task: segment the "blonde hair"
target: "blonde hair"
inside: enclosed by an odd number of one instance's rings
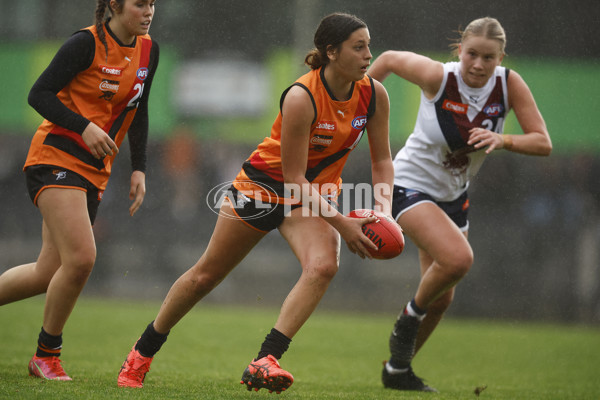
[[[496,40],[500,43],[500,52],[505,55],[506,39],[506,35],[504,29],[496,18],[484,17],[471,21],[464,30],[460,30],[456,31],[460,34],[460,38],[453,43],[450,44],[453,56],[458,56],[459,46],[462,43],[468,38],[472,36],[481,36],[487,39]]]

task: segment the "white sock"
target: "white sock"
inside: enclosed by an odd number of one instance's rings
[[[424,318],[426,314],[420,314],[414,310],[411,304],[411,302],[409,302],[406,307],[407,312],[409,316],[415,317],[422,321]]]
[[[386,362],[385,367],[386,371],[391,375],[400,374],[404,373],[408,371],[408,368],[400,369],[395,368],[390,365],[389,362]]]

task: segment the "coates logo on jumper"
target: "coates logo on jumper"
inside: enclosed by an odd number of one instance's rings
[[[319,130],[334,131],[336,130],[336,126],[334,122],[326,121],[319,121],[314,129]]]
[[[490,117],[494,117],[498,116],[503,113],[504,109],[503,105],[501,104],[495,103],[487,106],[483,109],[483,111],[486,115]]]
[[[452,101],[451,100],[445,99],[442,105],[442,108],[449,111],[459,114],[467,114],[468,109],[468,105],[466,104],[461,103]]]
[[[351,124],[354,129],[361,130],[364,128],[367,123],[367,116],[364,115],[362,116],[355,117],[351,123]]]
[[[148,68],[142,67],[144,68],[139,68],[136,73],[137,77],[141,80],[144,81],[148,76]]]
[[[236,181],[237,186],[243,188],[244,193],[233,188],[232,185],[233,181],[229,181],[220,184],[212,188],[208,193],[206,197],[206,202],[210,209],[218,215],[233,219],[251,220],[263,217],[269,214],[275,210],[275,206],[279,201],[279,197],[275,194],[274,190],[267,185],[251,181]],[[233,209],[236,216],[229,213],[220,214],[221,207],[226,200]]]
[[[101,65],[99,68],[101,73],[110,75],[115,76],[121,76],[122,74],[122,69],[120,68]]]

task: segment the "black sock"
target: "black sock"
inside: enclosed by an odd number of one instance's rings
[[[136,344],[135,349],[139,351],[142,356],[147,357],[153,357],[160,349],[162,345],[166,342],[169,331],[165,334],[161,334],[156,331],[153,326],[153,320],[147,327]]]
[[[405,308],[403,312],[396,321],[391,335],[389,341],[391,356],[388,362],[390,366],[396,369],[403,370],[409,368],[416,349],[416,342],[419,329],[421,322],[425,315],[425,310],[419,308],[413,299]]]
[[[55,336],[49,334],[42,328],[38,338],[38,346],[36,352],[36,357],[60,357],[61,353],[62,345],[62,334]]]
[[[260,359],[269,355],[273,355],[276,359],[280,359],[285,351],[288,349],[291,339],[286,336],[282,333],[274,328],[272,328],[271,332],[267,335],[263,343],[256,359]]]

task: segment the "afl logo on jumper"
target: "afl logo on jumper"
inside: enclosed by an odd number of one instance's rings
[[[119,88],[119,81],[115,81],[106,79],[103,79],[99,86],[100,90],[102,91],[102,95],[99,96],[99,98],[109,101],[112,99],[117,92]]]
[[[503,113],[504,109],[503,105],[501,104],[495,103],[487,106],[483,109],[483,111],[486,115],[490,117],[494,117],[498,116]]]
[[[351,124],[354,129],[361,130],[364,128],[367,122],[367,116],[364,115],[362,116],[355,117],[351,123]]]
[[[143,81],[147,78],[148,74],[148,68],[143,67],[138,69],[136,74],[139,79]]]

